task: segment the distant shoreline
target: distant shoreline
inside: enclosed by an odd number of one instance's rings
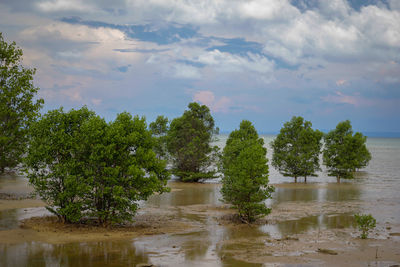
[[[360,132],[364,135],[368,137],[375,138],[400,138],[400,132]],[[276,135],[280,132],[260,132],[259,135],[269,135],[274,136],[272,135]],[[219,135],[229,135],[230,133],[231,132],[225,131],[219,133]],[[329,131],[323,130],[322,131],[322,132],[326,133]]]

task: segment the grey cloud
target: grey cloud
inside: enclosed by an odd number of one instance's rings
[[[35,2],[30,0],[17,0],[19,1],[13,0],[2,0],[1,3],[3,5],[7,7],[13,12],[24,12],[31,11],[35,9]]]
[[[139,53],[157,53],[169,51],[172,49],[113,49],[113,51],[115,51],[125,53],[130,53],[134,52]]]

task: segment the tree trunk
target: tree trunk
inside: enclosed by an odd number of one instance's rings
[[[295,179],[295,183],[297,183],[297,176],[295,176],[294,179]]]
[[[304,182],[307,183],[307,176],[304,177]]]
[[[340,183],[340,176],[337,176],[337,183]]]

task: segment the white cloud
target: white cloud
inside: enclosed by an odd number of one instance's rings
[[[97,28],[92,28],[87,26],[81,25],[74,25],[66,23],[58,22],[54,22],[47,25],[41,25],[30,27],[22,31],[21,34],[26,40],[38,40],[51,38],[71,41],[78,42],[111,42],[122,41],[125,39],[125,35],[120,30],[101,27]]]
[[[290,16],[299,15],[299,11],[286,0],[253,0],[249,1],[236,2],[238,3],[235,9],[235,11],[239,17],[248,18],[259,20],[280,20],[289,18]],[[229,0],[225,3],[229,5]]]
[[[75,0],[52,0],[50,1],[44,1],[37,3],[37,7],[42,11],[47,12],[70,11],[84,11],[86,12],[91,11],[96,7],[87,4],[87,1]]]
[[[347,84],[347,80],[343,79],[339,79],[341,80],[337,80],[336,83],[337,86],[343,86]]]
[[[351,9],[347,1],[345,0],[330,0],[328,1],[320,1],[318,2],[319,10],[320,12],[329,18],[343,18],[349,15]]]
[[[396,48],[400,48],[400,11],[393,11],[375,6],[368,6],[363,8],[362,8],[360,13],[355,13],[349,17],[349,24],[354,25],[362,35],[363,39],[365,45],[369,45],[369,47],[373,49],[377,47]]]
[[[197,79],[198,79],[202,77],[202,76],[198,68],[185,64],[175,64],[171,66],[173,67],[172,72],[173,76],[177,78]]]
[[[241,56],[219,51],[220,50],[212,50],[214,51],[209,51],[198,56],[197,60],[198,62],[214,68],[218,71],[223,72],[242,72],[247,71],[259,73],[264,74],[269,74],[273,71],[274,67],[274,63],[265,57],[256,54],[248,53],[248,57]]]
[[[205,35],[217,35],[227,37],[235,37],[239,36],[262,43],[264,47],[264,52],[273,57],[281,59],[290,64],[302,64],[306,59],[313,57],[333,60],[346,60],[350,57],[373,58],[387,58],[396,54],[400,54],[396,51],[390,51],[390,48],[400,49],[400,13],[395,10],[390,10],[380,6],[371,6],[363,7],[359,12],[351,8],[346,0],[317,1],[317,7],[302,13],[287,0],[206,0],[202,1],[190,0],[181,1],[171,0],[128,0],[124,3],[128,16],[122,17],[129,23],[143,23],[144,21],[175,22],[198,26],[201,33]],[[39,2],[40,6],[48,11],[72,8],[90,8],[99,12],[101,3],[91,2],[57,0]],[[396,7],[396,1],[391,0],[390,5]]]

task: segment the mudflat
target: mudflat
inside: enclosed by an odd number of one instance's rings
[[[334,202],[312,202],[286,201],[275,205],[270,215],[260,219],[252,226],[238,222],[234,211],[226,204],[199,204],[163,207],[149,204],[144,207],[135,218],[133,223],[106,228],[87,224],[70,225],[61,223],[53,216],[34,217],[22,220],[17,228],[0,231],[0,244],[9,246],[29,242],[53,244],[112,242],[121,242],[125,240],[143,240],[154,252],[158,246],[166,246],[161,241],[172,237],[173,243],[167,243],[171,248],[178,249],[178,253],[187,253],[190,248],[186,245],[189,238],[200,247],[202,242],[208,243],[212,235],[222,231],[224,235],[216,240],[215,248],[211,255],[215,255],[215,260],[206,259],[209,266],[220,266],[221,262],[235,262],[239,267],[241,263],[255,265],[267,263],[284,264],[299,264],[333,266],[361,266],[371,264],[390,266],[400,263],[400,224],[385,223],[372,232],[367,240],[360,240],[358,231],[353,227],[348,227],[340,214],[346,214],[358,207],[361,202],[355,201],[340,205]],[[338,221],[335,227],[317,227],[304,231],[298,229],[281,231],[279,235],[274,233],[273,228],[298,227],[308,221],[303,218],[309,218],[311,225],[314,217],[322,213],[335,214],[327,218]],[[45,204],[37,200],[1,200],[0,207],[18,209],[43,206]],[[180,265],[170,258],[169,262],[163,260],[163,253],[153,252],[152,265]],[[205,237],[204,232],[209,232],[210,236]],[[182,192],[177,189],[172,192]],[[209,184],[204,188],[211,188]]]

